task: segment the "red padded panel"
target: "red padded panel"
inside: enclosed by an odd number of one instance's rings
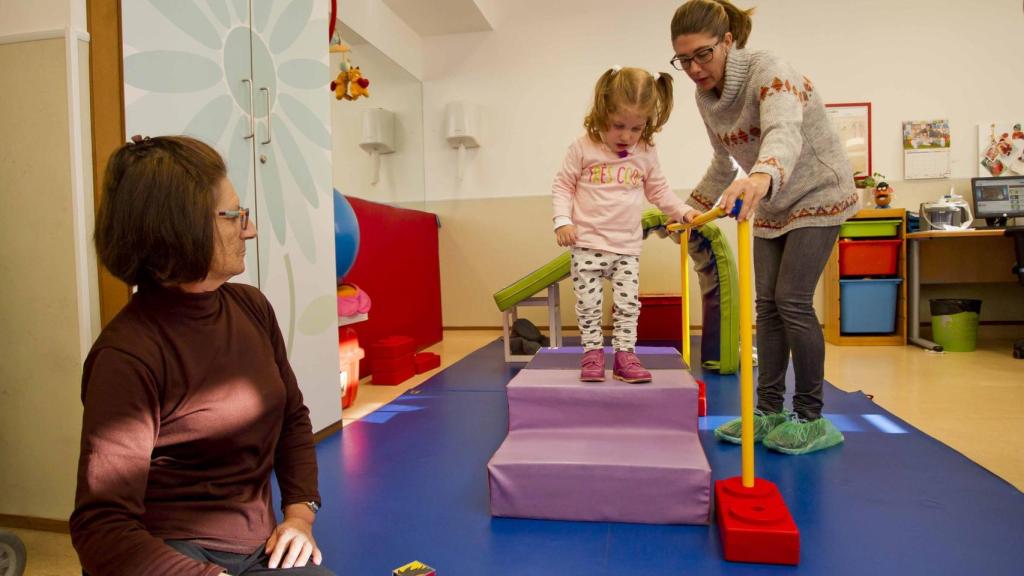
[[[417,351],[442,340],[442,326],[438,240],[438,221],[436,215],[421,211],[395,207],[346,196],[354,211],[360,227],[360,246],[355,262],[343,281],[355,284],[368,293],[372,302],[368,320],[352,325],[367,353],[360,363],[360,374],[372,374],[373,357],[370,344],[389,336],[406,336],[414,339]]]

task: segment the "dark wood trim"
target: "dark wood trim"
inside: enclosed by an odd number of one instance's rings
[[[329,426],[314,434],[314,443],[317,444],[318,443],[342,429],[343,425],[343,421],[340,420]]]
[[[108,158],[125,140],[124,97],[120,0],[87,0],[87,18],[90,37],[90,86],[94,207],[98,208],[102,197],[102,184]],[[110,274],[102,265],[98,265],[99,291],[101,324],[105,326],[128,302],[131,292],[128,286]]]
[[[70,532],[68,521],[24,516],[0,514],[0,526],[12,528],[61,533],[66,534]]]

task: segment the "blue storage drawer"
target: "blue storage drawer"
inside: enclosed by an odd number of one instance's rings
[[[840,280],[840,332],[844,334],[879,333],[895,333],[897,294],[901,279],[862,279]]]

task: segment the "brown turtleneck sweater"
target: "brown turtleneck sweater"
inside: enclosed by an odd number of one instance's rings
[[[267,299],[255,287],[226,283],[214,292],[191,294],[155,286],[142,286],[127,306],[103,331],[85,361],[82,388],[84,415],[76,503],[70,522],[72,539],[84,569],[93,576],[116,574],[217,575],[222,567],[190,560],[165,544],[164,539],[190,539],[209,549],[247,554],[264,545],[276,523],[272,509],[270,474],[276,472],[282,495],[282,505],[320,500],[311,424],[273,311]]]

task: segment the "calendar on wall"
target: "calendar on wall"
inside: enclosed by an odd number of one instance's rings
[[[937,119],[939,120],[903,121],[904,179],[921,179],[948,178],[950,174],[950,147],[951,139],[948,119]]]

